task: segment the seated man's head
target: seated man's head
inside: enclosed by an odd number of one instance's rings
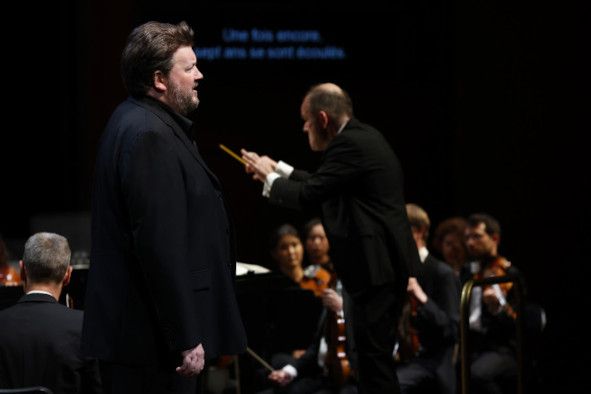
[[[484,259],[497,256],[498,247],[500,242],[501,230],[499,223],[496,219],[489,215],[484,213],[470,215],[468,219],[468,224],[465,231],[466,246],[471,257],[477,259]]]
[[[52,233],[42,232],[33,235],[27,240],[22,260],[20,262],[22,274],[25,282],[25,290],[30,291],[36,289],[46,290],[53,293],[53,290],[58,289],[61,293],[61,288],[69,282],[72,269],[70,265],[71,252],[67,239],[60,235]],[[59,291],[56,297],[59,298]]]

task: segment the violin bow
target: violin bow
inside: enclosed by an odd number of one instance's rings
[[[273,367],[269,364],[256,353],[251,349],[248,347],[246,347],[246,349],[247,353],[253,357],[256,360],[263,366],[268,370],[271,372],[273,372]]]

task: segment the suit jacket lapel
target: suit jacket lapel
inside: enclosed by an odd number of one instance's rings
[[[175,135],[179,138],[201,166],[203,167],[206,172],[212,180],[215,186],[219,189],[220,185],[219,181],[217,177],[208,167],[204,161],[198,150],[197,146],[189,139],[184,131],[169,117],[171,123],[164,121],[172,128]]]

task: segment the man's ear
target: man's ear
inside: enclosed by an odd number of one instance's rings
[[[321,111],[318,112],[318,121],[322,129],[326,129],[328,127],[329,121],[329,117],[326,111],[321,110]]]
[[[166,76],[160,71],[158,70],[154,72],[153,79],[153,85],[155,89],[156,90],[161,93],[165,92],[167,89],[167,81]]]
[[[63,286],[65,286],[69,284],[71,278],[72,270],[73,272],[73,267],[69,265],[63,279]]]

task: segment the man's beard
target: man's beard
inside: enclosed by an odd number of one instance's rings
[[[193,99],[193,89],[188,94],[173,83],[171,86],[171,98],[175,106],[180,113],[185,116],[198,108],[199,102],[198,98],[195,102]]]

